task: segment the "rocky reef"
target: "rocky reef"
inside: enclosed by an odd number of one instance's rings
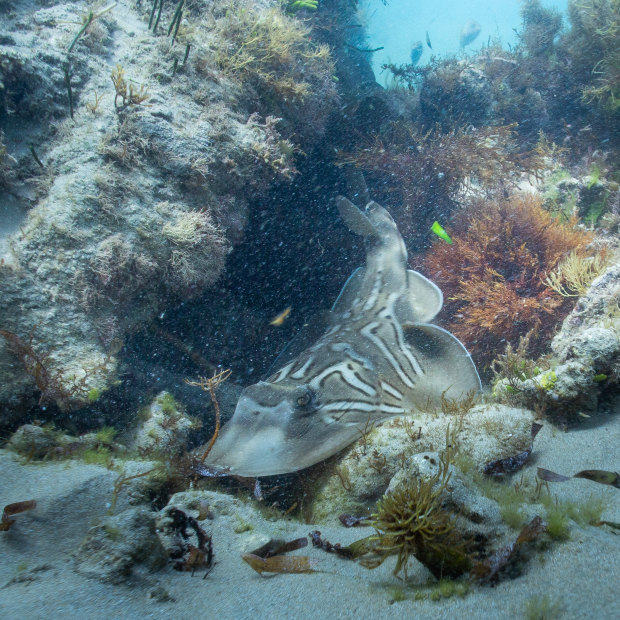
[[[47,8],[23,3],[1,16],[7,32],[0,50],[3,199],[13,215],[2,230],[3,257],[0,272],[0,289],[2,296],[0,371],[4,379],[0,391],[4,420],[38,390],[41,404],[54,404],[65,410],[75,410],[93,401],[117,379],[118,351],[125,337],[167,309],[210,288],[223,271],[227,254],[242,238],[247,222],[249,201],[263,197],[274,184],[288,182],[295,172],[295,152],[310,148],[321,136],[335,94],[329,50],[308,43],[302,24],[273,9],[247,9],[240,3],[218,2],[187,7],[173,37],[165,36],[175,11],[167,6],[154,24],[149,8],[118,2],[99,13],[62,3]],[[279,41],[283,60],[274,66],[256,50],[251,73],[240,59],[245,28],[250,28],[253,20],[262,23],[264,41]],[[261,68],[272,81],[247,86]],[[284,88],[290,89],[287,106],[281,105]],[[224,55],[247,70],[223,62]],[[298,131],[300,116],[307,131]],[[83,16],[83,28],[73,24]]]
[[[395,79],[383,89],[374,79],[356,1],[292,2],[227,0],[148,4],[123,0],[104,6],[33,0],[13,5],[0,1],[0,197],[5,215],[0,226],[0,427],[5,438],[0,450],[7,509],[0,523],[0,545],[10,559],[0,567],[15,611],[27,586],[46,600],[43,581],[75,583],[75,595],[114,600],[121,615],[153,615],[156,604],[181,605],[180,615],[204,616],[206,600],[224,617],[241,617],[250,610],[290,616],[313,603],[327,616],[344,591],[354,592],[342,615],[403,615],[393,604],[411,598],[431,618],[436,601],[457,596],[460,615],[474,615],[500,591],[485,588],[502,580],[509,617],[519,617],[532,593],[551,580],[559,593],[591,581],[589,608],[567,599],[569,616],[602,615],[613,595],[604,577],[617,569],[618,474],[612,470],[617,448],[620,313],[618,116],[614,37],[620,20],[616,1],[570,1],[569,29],[537,0],[524,1],[519,43],[509,51],[492,41],[475,55],[433,60],[426,66],[387,67]],[[229,476],[204,464],[222,425],[231,416],[243,386],[260,380],[277,354],[318,310],[330,307],[349,274],[361,263],[362,244],[345,230],[330,199],[351,192],[351,168],[363,171],[371,197],[384,204],[398,223],[414,267],[434,279],[447,301],[438,321],[461,339],[478,364],[485,389],[458,401],[443,397],[437,410],[407,412],[376,427],[367,423],[355,444],[302,472],[258,479]],[[296,579],[316,570],[316,585],[290,590],[290,601],[251,570]],[[20,569],[24,548],[38,561]],[[547,564],[529,560],[544,552]]]

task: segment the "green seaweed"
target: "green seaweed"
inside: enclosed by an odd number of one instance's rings
[[[538,379],[538,384],[541,389],[545,391],[552,391],[555,387],[558,378],[556,372],[552,369],[540,375]]]
[[[99,388],[94,387],[89,390],[87,394],[87,399],[88,403],[92,404],[99,400],[101,396],[102,392]]]
[[[554,620],[562,617],[562,608],[559,602],[553,599],[548,595],[536,595],[527,600],[524,609],[524,618],[527,620]]]
[[[80,457],[83,462],[87,464],[100,465],[110,468],[112,463],[112,451],[107,447],[102,445],[95,448],[86,450],[80,454]]]
[[[179,404],[169,392],[165,392],[159,396],[158,395],[157,402],[161,406],[162,412],[166,415],[172,415],[178,412],[180,408]]]
[[[398,577],[401,572],[407,579],[407,565],[411,555],[424,564],[436,578],[460,576],[470,568],[471,562],[467,552],[467,541],[457,529],[453,517],[442,508],[442,499],[450,476],[448,464],[452,455],[447,449],[436,474],[428,479],[414,479],[408,480],[392,491],[388,492],[379,500],[371,522],[377,533],[369,538],[372,556],[363,558],[360,563],[371,570],[382,564],[389,556],[396,555],[397,559],[393,574]]]
[[[104,426],[96,432],[95,436],[95,440],[97,443],[107,445],[112,444],[117,433],[116,429],[110,426]]]
[[[546,508],[545,520],[547,524],[547,533],[553,540],[563,541],[570,539],[570,520],[562,504],[552,504]]]

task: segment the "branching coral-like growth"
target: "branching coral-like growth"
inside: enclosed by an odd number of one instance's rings
[[[547,359],[542,358],[536,362],[528,357],[529,340],[532,332],[529,332],[525,335],[520,337],[518,345],[515,347],[509,342],[506,346],[504,353],[498,355],[496,359],[491,363],[491,368],[495,375],[497,381],[505,379],[507,383],[507,391],[514,394],[521,391],[523,382],[539,374],[543,370],[549,370],[549,365]]]
[[[149,97],[148,92],[142,84],[138,90],[132,83],[127,83],[123,67],[120,64],[112,71],[111,76],[115,89],[115,95],[114,104],[118,111],[132,105],[139,105],[145,102]],[[121,106],[117,104],[119,96],[121,99]]]
[[[592,257],[584,257],[574,250],[571,254],[561,261],[557,266],[545,279],[545,284],[564,297],[576,297],[585,294],[594,280],[604,272],[608,264],[605,255],[601,254],[597,254]]]
[[[573,222],[563,225],[542,208],[538,198],[527,193],[496,202],[481,200],[473,202],[455,228],[449,231],[454,245],[437,242],[428,253],[424,263],[426,274],[439,284],[447,301],[447,327],[464,342],[481,363],[488,364],[507,343],[517,344],[519,337],[533,329],[531,343],[535,351],[570,308],[570,302],[555,292],[544,280],[568,252],[581,250],[592,238],[591,234],[576,229]]]

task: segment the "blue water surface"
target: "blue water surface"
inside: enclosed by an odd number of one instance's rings
[[[427,64],[433,54],[442,57],[463,53],[459,46],[460,33],[464,25],[471,19],[481,24],[481,32],[475,41],[465,48],[464,53],[475,52],[492,40],[499,40],[504,48],[517,43],[516,33],[521,27],[521,0],[387,0],[387,5],[381,0],[368,0],[367,4],[360,4],[360,19],[367,27],[370,48],[384,47],[373,55],[373,68],[380,84],[385,78],[385,72],[381,72],[381,66],[386,63],[402,64],[409,63],[412,45],[419,40],[424,44],[424,52],[420,60],[419,65]],[[564,15],[565,27],[568,0],[542,0],[542,7],[554,8]],[[428,32],[432,50],[426,45],[426,32]]]

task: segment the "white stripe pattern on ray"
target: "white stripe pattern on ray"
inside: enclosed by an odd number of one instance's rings
[[[295,379],[302,379],[305,375],[307,370],[314,360],[314,356],[310,356],[302,366],[296,371],[290,375],[290,378]]]
[[[394,304],[400,295],[397,293],[389,296],[388,300],[387,307],[378,313],[378,317],[389,321],[392,326],[393,326],[396,337],[398,347],[398,351],[402,353],[409,363],[413,371],[418,375],[423,375],[424,372],[420,364],[411,351],[405,342],[402,328],[397,322],[393,320],[392,311]]]
[[[372,397],[376,396],[377,392],[373,386],[368,384],[361,380],[355,372],[355,368],[352,363],[344,361],[328,367],[310,380],[309,383],[314,389],[319,389],[322,381],[328,378],[333,374],[337,374],[347,385],[356,390],[361,392],[366,395]]]
[[[364,326],[359,332],[374,344],[378,348],[388,361],[403,384],[410,388],[414,388],[414,383],[407,374],[381,337],[373,333],[374,329],[380,326],[379,321],[373,321]]]
[[[388,394],[399,400],[403,400],[403,394],[397,390],[394,386],[383,380],[380,380],[379,384],[381,389],[387,394]]]

